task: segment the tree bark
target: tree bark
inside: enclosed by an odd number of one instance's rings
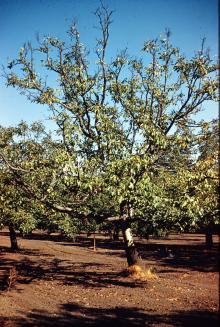
[[[117,222],[115,222],[114,226],[113,235],[113,239],[114,241],[118,241],[119,239],[119,223]]]
[[[14,227],[14,226],[11,222],[8,227],[9,227],[10,239],[11,245],[11,249],[12,251],[16,251],[19,250],[18,244],[17,241],[16,233]]]
[[[128,266],[135,265],[139,264],[139,256],[135,245],[133,240],[133,236],[131,230],[128,225],[126,221],[122,223],[122,232],[125,245],[125,249],[127,260]]]
[[[126,202],[124,201],[123,201],[120,206],[120,211],[121,217],[126,217],[127,214],[127,218],[124,218],[124,219],[121,224],[122,234],[123,234],[123,238],[125,245],[125,250],[128,266],[136,265],[139,264],[139,257],[138,252],[134,243],[133,237],[130,226],[129,227],[128,216],[129,218],[128,206]]]
[[[212,248],[213,244],[213,237],[212,233],[208,232],[207,231],[205,235],[206,241],[206,247],[208,248]]]
[[[205,239],[207,249],[208,248],[212,248],[213,244],[213,224],[210,223],[206,228],[205,235]]]
[[[96,251],[96,235],[94,232],[93,237],[93,250]]]

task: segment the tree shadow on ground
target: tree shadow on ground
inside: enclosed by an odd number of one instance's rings
[[[161,266],[170,266],[174,268],[182,268],[204,272],[219,272],[219,245],[215,244],[210,250],[202,243],[194,243],[194,240],[198,241],[198,238],[191,238],[187,240],[190,244],[172,244],[176,239],[170,239],[171,244],[160,244],[163,240],[159,238],[159,244],[155,243],[147,243],[140,241],[136,241],[136,245],[142,259],[157,261]],[[96,239],[96,244],[97,250],[101,249],[104,250],[103,255],[117,256],[125,259],[124,245],[122,241],[115,241],[103,239]],[[89,248],[93,246],[93,238],[89,239],[85,237],[79,237],[77,242],[72,242],[60,243],[64,246],[76,246]],[[166,237],[166,241],[170,241]],[[179,242],[182,239],[178,239]]]
[[[160,265],[169,266],[176,268],[182,268],[204,272],[219,272],[219,248],[217,244],[213,245],[212,249],[207,249],[205,245],[201,243],[195,244],[189,244],[193,241],[190,239],[188,245],[178,244],[165,244],[145,243],[138,241],[136,243],[141,258],[145,260],[155,261],[159,263]],[[97,251],[100,249],[105,250],[103,253],[99,252],[97,253],[105,255],[117,256],[125,259],[124,245],[122,241],[115,241],[103,239],[96,239],[96,245]],[[77,242],[62,242],[61,240],[61,245],[66,246],[88,248],[93,246],[93,240],[85,237],[80,237]],[[160,238],[160,242],[162,241]]]
[[[172,268],[175,272],[175,269],[186,269],[204,272],[219,272],[219,248],[217,244],[214,245],[212,249],[207,249],[203,243],[191,244],[189,243],[193,241],[190,239],[188,244],[172,244],[172,238],[170,244],[161,244],[161,239],[159,244],[155,243],[146,243],[142,241],[138,241],[136,242],[138,250],[142,259],[155,262],[157,266],[168,267]],[[86,236],[79,236],[75,242],[71,241],[65,241],[61,236],[53,235],[49,236],[44,234],[35,232],[27,238],[41,241],[49,240],[62,246],[88,248],[93,246],[93,238],[88,239]],[[96,240],[96,244],[97,250],[96,254],[101,255],[106,255],[117,256],[125,259],[124,245],[122,241],[113,241],[108,239],[100,238]],[[30,254],[41,255],[35,250],[30,252]],[[28,255],[28,250],[24,250],[23,253]],[[163,268],[160,272],[166,272]],[[100,249],[104,250],[104,252],[98,251]]]
[[[62,260],[56,258],[52,259],[41,257],[39,258],[35,257],[34,260],[27,257],[16,261],[12,259],[8,259],[3,257],[0,264],[0,271],[4,272],[4,274],[0,274],[0,291],[6,290],[7,286],[6,280],[10,273],[10,268],[15,267],[17,276],[15,286],[14,286],[19,292],[21,284],[29,284],[36,281],[40,281],[44,280],[51,281],[51,280],[59,282],[60,285],[80,285],[86,288],[98,288],[115,286],[130,287],[142,287],[143,283],[125,278],[121,275],[121,271],[115,271],[111,265],[94,262],[78,262],[74,263],[71,261],[62,259]]]
[[[158,262],[162,266],[166,266],[178,269],[182,269],[193,270],[201,272],[219,272],[219,248],[217,244],[214,245],[212,249],[207,249],[204,245],[200,244],[178,245],[148,244],[144,245],[139,243],[138,248],[142,259],[153,260]]]
[[[190,240],[188,245],[176,244],[155,244],[149,243],[145,244],[137,240],[136,245],[141,258],[144,260],[154,261],[158,264],[162,266],[166,266],[174,268],[182,269],[186,269],[198,271],[203,272],[219,272],[219,247],[216,243],[211,249],[207,249],[205,245],[200,243],[196,244],[190,244],[191,240]],[[105,252],[96,252],[102,255],[106,255],[117,256],[125,259],[124,244],[120,241],[115,241],[100,239],[96,240],[97,251],[100,249],[105,250]],[[92,240],[89,242],[82,238],[81,242],[75,243],[62,243],[62,245],[67,246],[72,246],[87,247],[92,246]]]
[[[46,311],[41,311],[35,310],[31,312],[24,318],[14,318],[12,319],[5,317],[0,318],[0,326],[15,327],[41,326],[48,327],[63,327],[72,326],[76,327],[89,326],[122,327],[153,326],[160,326],[167,325],[183,327],[193,327],[197,326],[204,327],[210,326],[215,327],[219,326],[219,317],[217,313],[199,310],[187,311],[180,311],[162,315],[152,311],[150,312],[142,311],[140,308],[132,307],[98,308],[81,306],[74,303],[67,303],[61,305],[58,313],[50,313]]]

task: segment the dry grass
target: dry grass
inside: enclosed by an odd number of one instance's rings
[[[7,291],[9,292],[12,287],[13,287],[17,280],[18,276],[17,272],[16,267],[12,267],[9,272],[9,274],[7,280]]]
[[[137,265],[133,265],[131,266],[130,266],[126,269],[123,271],[123,275],[127,277],[130,277],[139,280],[146,281],[152,279],[158,279],[158,277],[155,272],[155,269],[153,268],[146,269],[141,267],[142,266]]]

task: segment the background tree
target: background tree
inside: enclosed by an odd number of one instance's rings
[[[217,119],[209,123],[203,123],[202,127],[198,134],[196,143],[198,151],[197,152],[197,157],[189,169],[185,171],[184,175],[180,176],[185,180],[185,198],[181,206],[182,210],[190,217],[193,224],[205,232],[206,238],[206,245],[210,248],[213,244],[212,235],[214,231],[214,226],[219,223],[219,200],[218,196],[219,192],[218,165],[219,132],[217,123]]]

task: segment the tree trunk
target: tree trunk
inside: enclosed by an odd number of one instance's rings
[[[205,236],[206,242],[206,246],[207,248],[211,248],[213,245],[213,236],[211,232],[206,232]]]
[[[212,248],[213,246],[213,223],[211,223],[213,222],[209,223],[207,227],[206,226],[205,237],[205,243],[207,248]]]
[[[137,265],[139,262],[139,256],[135,245],[133,240],[133,236],[131,230],[128,225],[126,221],[122,223],[122,232],[125,245],[125,249],[127,260],[128,266],[135,265]]]
[[[139,262],[139,256],[135,245],[133,240],[133,236],[130,228],[128,220],[125,218],[125,219],[121,224],[122,232],[125,245],[125,249],[127,260],[128,266],[137,265]],[[120,206],[120,211],[121,217],[125,216],[127,215],[127,219],[129,213],[128,210],[128,206],[126,202],[124,201],[123,201]]]
[[[93,250],[96,251],[96,236],[94,232],[93,237]]]
[[[19,248],[17,242],[16,232],[15,231],[14,226],[11,222],[8,227],[9,227],[10,236],[11,248],[12,251],[16,251],[20,249]]]
[[[119,239],[119,226],[118,222],[115,222],[113,233],[113,239],[114,241],[118,241]]]

